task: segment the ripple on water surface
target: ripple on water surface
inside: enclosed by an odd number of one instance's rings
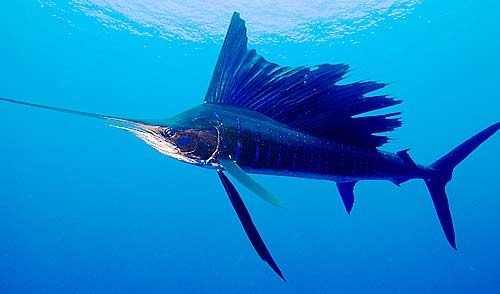
[[[128,30],[136,34],[156,36],[171,40],[181,40],[199,42],[221,42],[227,27],[228,22],[233,11],[239,11],[248,22],[249,38],[255,43],[286,41],[291,42],[318,42],[343,38],[350,40],[349,36],[355,32],[369,29],[386,19],[399,19],[410,13],[421,0],[340,0],[336,1],[274,0],[240,0],[232,1],[210,0],[73,0],[62,5],[59,1],[39,0],[42,5],[58,9],[64,15],[64,9],[81,11],[95,18],[106,26]]]

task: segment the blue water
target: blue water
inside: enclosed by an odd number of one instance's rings
[[[260,176],[254,177],[287,202],[286,210],[271,206],[239,187],[245,201],[267,245],[289,282],[283,283],[256,254],[247,239],[215,173],[168,159],[127,133],[106,126],[100,121],[5,104],[0,104],[0,293],[496,293],[500,293],[500,169],[500,135],[491,138],[456,169],[453,180],[447,187],[457,234],[458,252],[451,249],[443,235],[423,182],[411,181],[399,188],[389,182],[361,182],[356,189],[357,200],[351,216],[347,217],[333,182]],[[410,154],[418,163],[430,163],[479,130],[500,119],[500,74],[500,5],[498,1],[447,0],[419,2],[403,19],[384,18],[366,30],[355,30],[347,36],[314,42],[324,30],[310,31],[310,39],[264,43],[249,31],[250,39],[269,60],[289,65],[346,62],[354,67],[349,79],[393,82],[384,92],[403,99],[404,125],[393,134],[396,142],[382,147],[390,152],[412,147]],[[105,25],[103,21],[76,8],[60,11],[50,6],[27,0],[0,2],[0,96],[94,112],[142,118],[165,118],[202,102],[221,43],[216,33],[211,41],[163,38]],[[237,7],[251,27],[253,13],[247,17],[242,7]],[[229,21],[225,24],[216,27],[223,32]],[[52,1],[52,6],[63,5],[61,1]]]

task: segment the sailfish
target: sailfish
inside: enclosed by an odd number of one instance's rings
[[[399,185],[411,179],[420,179],[424,181],[428,189],[445,236],[452,247],[456,249],[455,233],[445,187],[451,179],[454,168],[482,143],[500,129],[500,122],[496,122],[465,141],[430,165],[417,164],[409,155],[407,149],[394,153],[386,152],[379,148],[389,141],[387,133],[401,126],[400,112],[390,112],[379,114],[369,113],[397,105],[402,101],[386,95],[374,95],[369,93],[383,88],[387,84],[368,81],[340,84],[350,67],[345,64],[322,64],[315,66],[282,66],[268,61],[253,49],[248,49],[245,23],[236,11],[232,16],[210,83],[202,104],[167,119],[152,120],[134,119],[84,112],[5,98],[0,101],[97,118],[110,122],[113,126],[130,132],[164,155],[196,166],[213,170],[217,173],[244,230],[257,253],[281,279],[285,278],[259,233],[239,193],[227,175],[266,201],[279,207],[284,207],[285,203],[274,194],[254,180],[249,174],[263,174],[326,180],[335,182],[347,213],[351,212],[354,201],[354,189],[357,182],[364,180],[387,180]]]

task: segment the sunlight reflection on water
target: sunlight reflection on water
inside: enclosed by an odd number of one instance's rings
[[[103,24],[120,30],[124,29],[136,34],[160,37],[169,40],[181,40],[199,42],[221,42],[231,15],[235,10],[240,12],[243,19],[247,20],[249,36],[253,43],[285,41],[290,42],[320,42],[334,39],[347,38],[356,31],[362,31],[374,26],[387,19],[399,19],[410,13],[421,0],[340,0],[336,1],[276,0],[244,0],[230,1],[208,0],[70,0],[70,8],[94,17]],[[48,0],[40,0],[42,5],[57,7],[58,3]]]

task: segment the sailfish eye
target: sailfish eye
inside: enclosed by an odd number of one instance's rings
[[[171,137],[175,134],[175,130],[172,129],[172,128],[168,128],[164,130],[163,133],[164,137]]]

